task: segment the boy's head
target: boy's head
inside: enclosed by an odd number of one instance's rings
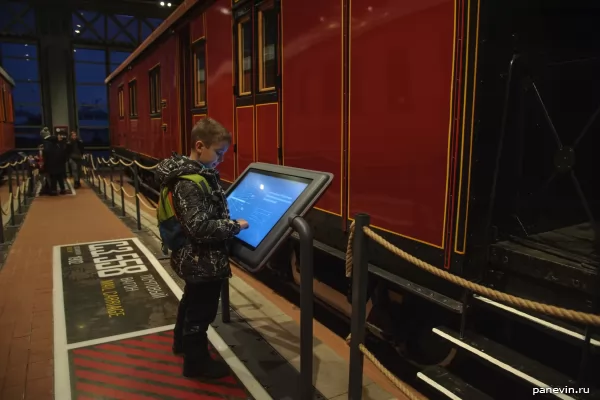
[[[218,122],[210,118],[201,119],[192,129],[191,136],[191,143],[192,147],[191,151],[190,158],[199,162],[208,168],[216,168],[222,162],[232,140],[230,132]]]
[[[71,130],[70,137],[72,140],[76,140],[77,138],[77,132],[73,130],[72,132]]]

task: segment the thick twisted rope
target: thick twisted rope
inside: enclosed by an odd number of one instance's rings
[[[600,315],[592,314],[574,310],[559,307],[538,302],[522,298],[498,291],[470,281],[450,273],[425,262],[398,248],[368,227],[364,227],[365,234],[371,239],[382,246],[387,250],[416,266],[436,276],[479,294],[501,302],[504,302],[522,308],[541,313],[554,317],[569,320],[583,324],[600,326]],[[350,228],[350,232],[346,256],[346,275],[351,276],[353,259],[352,246],[355,227],[354,222]]]
[[[9,214],[10,209],[13,202],[13,198],[14,197],[10,196],[8,202],[7,200],[7,204],[6,211],[3,207],[1,210],[2,214],[6,216],[10,215]]]
[[[158,166],[158,164],[156,164],[153,166],[147,167],[149,166],[145,166],[137,161],[134,161],[137,166],[143,169],[148,170],[153,170],[157,168]]]
[[[127,192],[123,186],[121,186],[121,190],[125,196],[129,197],[130,198],[134,198],[135,196],[136,195],[131,195],[128,193]]]
[[[143,197],[139,193],[136,195],[142,205],[143,205],[147,208],[156,212],[157,208],[152,206],[147,203]]]

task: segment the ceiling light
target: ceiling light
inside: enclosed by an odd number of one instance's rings
[[[75,30],[75,33],[79,34],[81,32],[79,30]]]
[[[159,5],[164,7],[165,6],[165,2],[163,1],[162,1],[159,3],[161,4]]]
[[[173,5],[171,3],[167,3],[167,6],[170,7]]]

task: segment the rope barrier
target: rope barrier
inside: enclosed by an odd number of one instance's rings
[[[470,281],[438,268],[419,259],[393,245],[368,227],[364,227],[364,232],[371,239],[382,246],[387,250],[418,267],[436,276],[484,296],[519,307],[551,316],[569,320],[583,324],[600,326],[600,315],[592,314],[574,310],[559,307],[538,302],[522,298],[498,291]],[[348,267],[352,265],[352,248],[349,244],[346,259],[346,272],[348,275]],[[351,225],[350,232],[349,243],[351,243],[354,235],[354,224]]]
[[[10,196],[8,202],[7,202],[8,204],[6,208],[6,212],[3,207],[1,210],[1,211],[3,215],[8,216],[9,214],[10,209],[13,202],[13,198],[14,197]]]
[[[143,165],[136,160],[137,161],[134,161],[137,166],[143,169],[148,170],[153,170],[157,168],[158,166],[158,164],[153,165],[155,166],[148,167]]]
[[[138,192],[137,197],[140,201],[140,203],[149,209],[155,211],[157,210],[157,208],[149,205],[139,193]]]
[[[395,375],[385,368],[373,354],[362,344],[360,344],[359,347],[361,351],[379,370],[383,375],[387,378],[404,394],[411,400],[426,400],[427,398],[415,390],[410,386],[396,377]]]
[[[470,281],[438,268],[415,257],[394,245],[373,231],[369,226],[363,228],[366,236],[392,253],[418,267],[434,275],[471,291],[498,301],[507,303],[514,306],[542,313],[551,316],[569,320],[583,324],[600,326],[600,315],[587,313],[546,304],[522,298],[498,291]],[[382,365],[379,361],[363,344],[359,344],[359,349],[397,388],[411,400],[422,400],[424,397],[394,375]],[[352,274],[353,260],[353,245],[355,229],[354,221],[350,228],[346,254],[346,276],[350,278]],[[350,343],[351,335],[345,340]]]
[[[134,198],[135,196],[136,195],[131,195],[127,193],[127,192],[123,186],[121,186],[121,190],[125,196],[129,197],[130,198]]]
[[[20,160],[21,161],[9,162],[8,162],[1,166],[0,165],[0,169],[5,169],[9,167],[14,167],[21,164],[27,160],[27,157],[25,157]]]

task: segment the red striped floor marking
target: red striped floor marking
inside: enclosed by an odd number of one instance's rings
[[[126,400],[189,399],[216,400],[221,399],[253,399],[243,385],[233,374],[222,379],[212,380],[189,379],[182,376],[182,358],[172,354],[172,331],[169,336],[161,334],[150,335],[70,350],[70,361],[72,373],[72,384],[73,398],[79,400],[122,399]],[[222,360],[218,354],[212,357]]]
[[[225,386],[219,386],[207,384],[196,380],[188,379],[181,377],[172,377],[133,368],[114,365],[109,365],[104,363],[81,358],[75,358],[73,363],[77,366],[84,367],[100,371],[111,371],[109,373],[138,378],[149,381],[171,384],[176,386],[228,395],[243,398],[247,397],[245,391],[238,388],[233,388]]]
[[[124,392],[116,389],[112,389],[104,386],[97,385],[80,382],[77,382],[76,387],[77,391],[84,391],[93,394],[95,397],[99,395],[117,399],[120,400],[156,400],[156,398],[132,393]]]

